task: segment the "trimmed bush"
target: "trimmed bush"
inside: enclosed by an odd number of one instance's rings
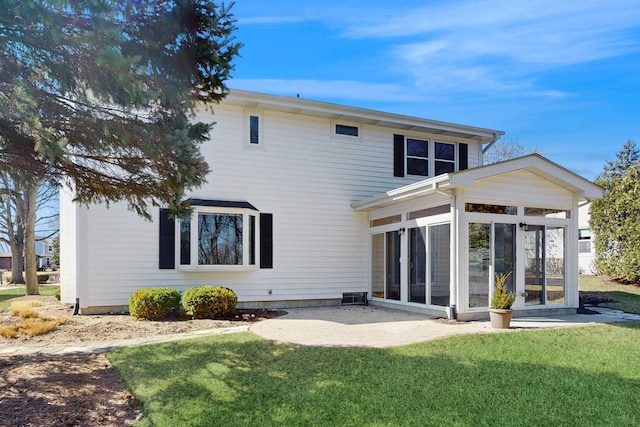
[[[230,317],[235,313],[237,302],[237,295],[231,290],[227,288],[212,286],[202,286],[187,290],[184,294],[183,301],[183,307],[186,314],[195,319],[210,319]]]
[[[153,320],[165,317],[179,312],[180,308],[181,295],[179,291],[171,288],[150,288],[146,289],[141,289],[133,293],[129,300],[129,312],[131,316],[142,319]]]
[[[47,274],[38,274],[37,276],[37,280],[39,284],[41,284],[46,283],[49,279],[49,275]]]

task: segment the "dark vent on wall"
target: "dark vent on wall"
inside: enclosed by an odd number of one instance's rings
[[[342,301],[342,305],[366,305],[368,300],[367,297],[367,292],[353,292],[349,293],[343,293]]]

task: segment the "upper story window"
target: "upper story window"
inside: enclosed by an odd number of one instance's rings
[[[429,141],[407,138],[406,142],[407,146],[407,173],[411,175],[416,175],[429,176]]]
[[[333,138],[349,140],[362,140],[362,131],[361,126],[357,123],[352,123],[341,121],[332,120],[330,130],[330,137]]]
[[[247,147],[261,147],[264,145],[263,124],[263,116],[259,110],[245,110],[244,117],[244,145]]]
[[[356,126],[335,123],[335,134],[337,135],[341,135],[357,137],[359,136],[359,128]]]
[[[260,143],[260,130],[259,132],[260,116],[250,115],[249,118],[249,143],[256,145]]]
[[[394,153],[393,164],[394,176],[403,177],[407,175],[424,176],[435,176],[460,170],[464,170],[468,168],[469,152],[468,144],[464,143],[450,143],[425,139],[420,139],[409,137],[403,135],[395,134],[393,142],[393,149]]]
[[[435,176],[446,173],[451,173],[455,171],[456,161],[456,145],[449,143],[435,142]]]

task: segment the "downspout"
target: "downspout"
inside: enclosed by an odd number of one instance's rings
[[[483,159],[482,164],[484,164],[484,155],[501,137],[501,135],[497,133],[494,133],[493,135],[493,139],[488,143],[486,147],[482,148]]]
[[[451,245],[450,254],[452,267],[450,289],[450,298],[449,305],[447,308],[447,318],[454,321],[457,317],[456,308],[458,281],[458,256],[456,256],[458,249],[457,241],[458,231],[457,233],[458,224],[456,212],[457,198],[455,192],[449,192],[438,189],[437,184],[434,184],[434,191],[439,194],[450,198],[451,202],[451,211],[452,216],[451,225],[451,232],[450,241]]]

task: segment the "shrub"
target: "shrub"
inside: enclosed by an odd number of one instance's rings
[[[38,274],[37,276],[37,280],[39,284],[41,284],[46,283],[49,279],[49,275],[47,274]]]
[[[129,311],[131,316],[142,319],[152,320],[162,318],[175,313],[179,312],[181,296],[180,292],[171,288],[150,288],[146,289],[141,289],[133,293],[129,300]]]
[[[229,317],[235,313],[237,302],[237,295],[231,290],[227,288],[212,286],[202,286],[187,290],[184,294],[183,305],[186,314],[194,318],[205,319],[209,319]]]
[[[45,334],[56,328],[58,326],[68,322],[68,318],[64,317],[57,318],[59,319],[39,318],[29,318],[19,323],[0,327],[0,336],[7,338],[15,338],[21,335],[31,337]]]
[[[61,291],[59,287],[55,290],[54,295],[56,299],[57,297],[57,300],[60,300],[61,298]]]
[[[16,316],[22,319],[39,318],[39,313],[33,308],[43,305],[40,301],[34,300],[36,301],[23,301],[13,302],[10,307],[10,312],[12,316]]]
[[[492,302],[490,308],[499,309],[510,309],[515,301],[515,296],[513,293],[509,292],[506,285],[506,281],[511,274],[511,271],[507,274],[498,274],[497,272],[495,276],[496,280],[496,286],[494,290],[492,298]]]

